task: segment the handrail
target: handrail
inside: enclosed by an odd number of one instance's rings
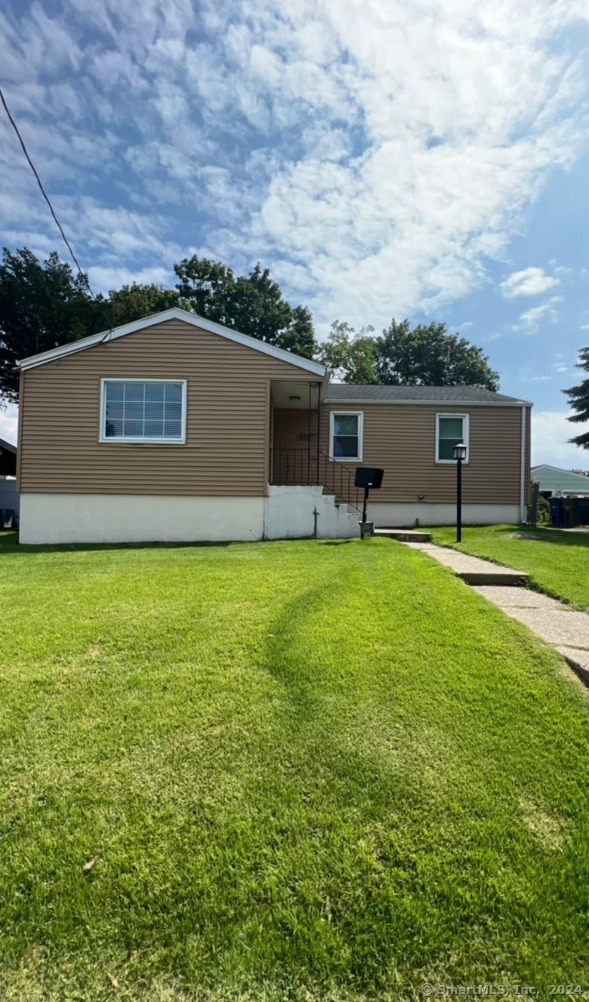
[[[332,472],[332,479],[331,486],[328,482],[322,485],[328,488],[333,485],[333,493],[361,513],[362,509],[359,500],[359,494],[358,489],[355,484],[355,468],[351,469],[344,463],[337,461],[327,453],[320,449],[319,452],[324,461],[325,472]],[[337,485],[338,475],[339,470],[339,489]]]
[[[323,450],[295,449],[272,449],[272,483],[281,485],[320,486],[360,512],[362,512],[358,489],[355,485],[355,468],[351,468],[345,463],[337,461]]]

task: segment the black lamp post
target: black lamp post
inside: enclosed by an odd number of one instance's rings
[[[463,443],[459,443],[454,446],[453,453],[453,458],[456,462],[457,466],[457,493],[456,536],[457,542],[461,542],[462,538],[462,462],[466,459],[467,451],[467,447]]]

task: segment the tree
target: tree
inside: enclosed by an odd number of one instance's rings
[[[236,277],[230,267],[195,255],[173,266],[179,281],[176,286],[179,294],[197,314],[253,337],[308,358],[314,357],[316,345],[311,314],[307,308],[300,306],[293,308],[284,298],[278,284],[271,279],[269,271],[258,263],[248,275]]]
[[[43,265],[32,252],[26,249],[17,250],[14,254],[4,247],[0,276],[0,397],[15,401],[18,396],[18,374],[13,371],[18,360],[94,333],[108,325],[108,305],[102,296],[93,301],[88,289],[86,276],[74,275],[69,265],[61,261],[56,253],[51,253]]]
[[[585,378],[579,385],[563,391],[569,399],[571,407],[574,412],[567,419],[574,423],[589,423],[589,378]],[[577,367],[589,374],[589,347],[580,349]],[[585,449],[589,449],[589,429],[568,441]]]
[[[389,327],[377,341],[375,366],[379,382],[392,385],[420,385],[443,386],[469,385],[482,387],[494,391],[498,388],[498,374],[491,369],[483,351],[456,334],[449,334],[444,323],[435,322],[428,325],[419,325],[411,329],[408,319],[398,322],[393,319]]]
[[[326,341],[318,346],[317,359],[329,368],[340,379],[345,383],[372,384],[379,382],[375,365],[378,339],[373,336],[374,327],[362,327],[357,333],[347,323],[335,321],[331,324],[331,329]]]
[[[473,385],[498,390],[498,374],[491,370],[483,351],[457,335],[448,334],[444,323],[432,323],[426,326],[420,324],[411,330],[409,320],[398,322],[393,319],[390,326],[379,335],[373,335],[373,327],[365,327],[356,332],[347,323],[335,322],[325,343],[319,346],[318,358],[347,383],[374,383],[436,386]]]
[[[149,315],[175,307],[188,306],[182,301],[178,292],[174,289],[166,289],[158,285],[134,283],[130,285],[124,285],[118,290],[111,290],[108,297],[110,326],[120,326]]]

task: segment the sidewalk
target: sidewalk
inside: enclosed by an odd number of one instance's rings
[[[501,566],[486,560],[455,550],[438,546],[430,542],[402,542],[411,549],[418,549],[451,569],[463,580],[473,585],[521,586],[527,583],[527,573]]]
[[[507,615],[519,621],[563,656],[585,683],[589,686],[589,614],[573,610],[568,606],[550,597],[527,588],[527,575],[523,573],[450,549],[437,546],[429,542],[412,542],[400,544],[424,553],[441,564],[448,567],[469,584],[484,598],[497,606]]]

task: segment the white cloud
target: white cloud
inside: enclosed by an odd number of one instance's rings
[[[582,432],[584,426],[568,422],[566,411],[536,411],[532,408],[532,466],[544,463],[566,468],[576,467],[580,468],[589,467],[589,452],[569,443],[569,439]]]
[[[388,322],[392,316],[435,307],[465,295],[487,280],[487,260],[502,255],[528,204],[538,195],[550,169],[572,165],[586,141],[579,96],[584,92],[574,35],[565,31],[583,15],[577,0],[422,0],[416,5],[403,0],[231,0],[225,5],[212,0],[142,0],[60,0],[47,16],[42,5],[16,5],[0,19],[0,54],[7,63],[8,95],[84,265],[111,273],[166,269],[193,245],[240,268],[259,258],[283,277],[285,290],[312,306],[319,326],[339,315],[356,324]],[[0,123],[0,170],[11,197],[0,202],[0,221],[18,246],[19,232],[37,235],[35,247],[59,246],[53,225],[5,123]],[[506,297],[540,294],[558,285],[558,277],[531,267],[505,280]]]
[[[513,273],[499,285],[504,298],[509,299],[521,296],[532,296],[541,294],[559,285],[561,279],[547,274],[541,267],[530,267]]]
[[[18,409],[16,405],[12,404],[8,404],[5,408],[0,406],[0,437],[12,444],[16,444],[17,440],[18,418]]]
[[[554,324],[558,321],[559,314],[554,304],[560,302],[562,297],[554,296],[548,301],[535,307],[531,308],[519,315],[519,322],[511,327],[515,331],[520,331],[527,335],[535,334],[540,328],[542,324]]]
[[[146,268],[135,271],[114,266],[110,267],[97,266],[89,268],[89,278],[94,292],[101,292],[105,294],[124,285],[136,283],[163,285],[167,287],[172,287],[176,279],[171,270],[161,267]]]

